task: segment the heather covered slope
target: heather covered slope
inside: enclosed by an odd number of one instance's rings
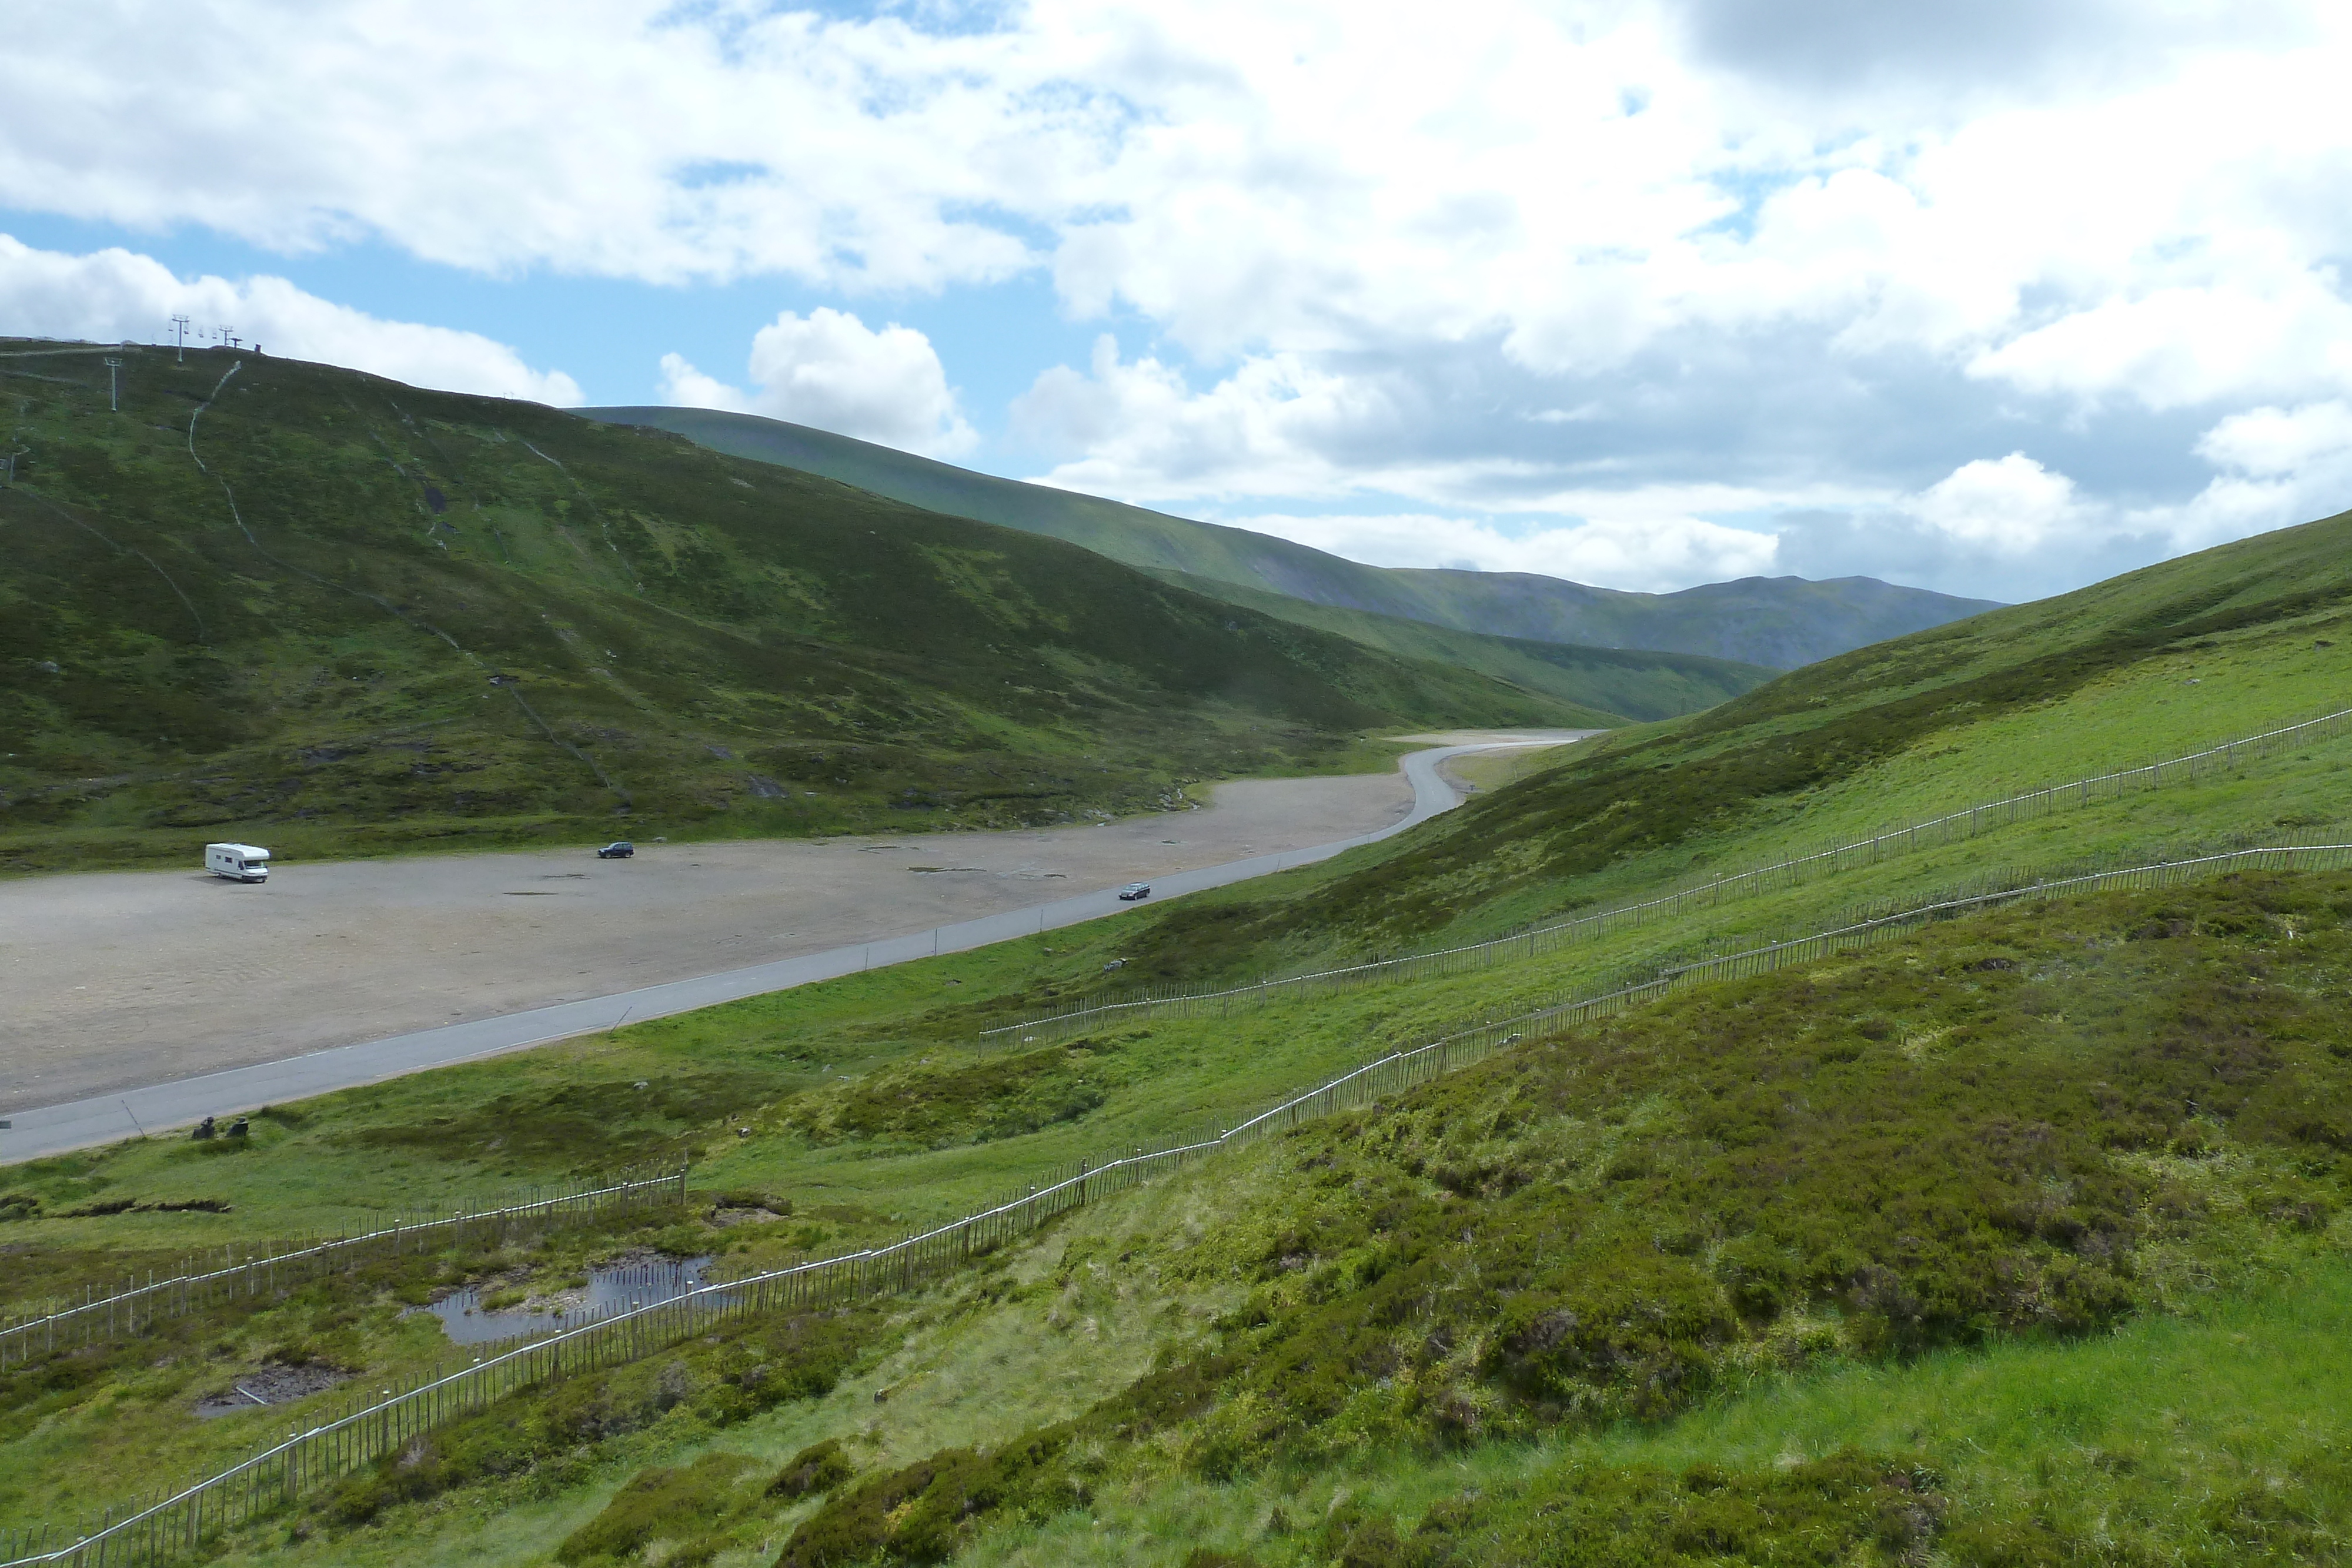
[[[515,1397],[305,1500],[220,1553],[288,1563],[929,1563],[1831,1564],[2331,1563],[2352,1538],[2352,1218],[2351,872],[2267,872],[2008,906],[1762,977],[1706,983],[1574,1028],[1505,1021],[1676,961],[1842,925],[1859,905],[1913,907],[1985,874],[2021,881],[2089,855],[2132,864],[2242,842],[2352,843],[2352,735],[2319,731],[2289,747],[1811,875],[1759,878],[1743,895],[1499,961],[1233,1008],[1109,1018],[1010,1046],[980,1032],[1135,982],[1241,977],[1479,937],[2352,705],[2345,517],[2258,538],[1787,676],[1711,712],[1624,732],[1410,834],[1246,889],[278,1108],[233,1151],[157,1138],[10,1169],[0,1193],[21,1297],[399,1203],[436,1209],[507,1184],[690,1153],[697,1203],[618,1232],[446,1252],[0,1381],[0,1519],[54,1519],[239,1453],[253,1434],[316,1406],[200,1425],[186,1406],[235,1371],[297,1353],[392,1379],[447,1353],[407,1304],[462,1280],[514,1296],[562,1291],[583,1260],[643,1245],[752,1269],[865,1247],[971,1211],[1056,1168],[1223,1127],[1388,1050],[1491,1021],[1523,1037],[1477,1066],[1107,1198],[876,1310],[779,1317]]]
[[[0,489],[0,853],[20,869],[184,853],[188,842],[238,834],[313,853],[453,839],[477,843],[613,832],[733,835],[1039,821],[1154,806],[1184,778],[1335,766],[1365,731],[1400,726],[1591,723],[1599,716],[1467,671],[1403,658],[1190,593],[1059,540],[925,511],[824,480],[531,405],[424,392],[342,370],[205,350],[186,358],[126,348],[121,412],[109,413],[106,373],[89,352],[9,361],[0,423],[17,455],[15,485]]]
[[[1087,1225],[1059,1248],[1058,1273],[1075,1304],[1119,1292],[1219,1304],[1213,1330],[1130,1387],[1062,1421],[844,1480],[793,1533],[779,1563],[931,1562],[972,1546],[976,1561],[1185,1561],[1173,1499],[1187,1504],[1187,1533],[1253,1563],[1392,1564],[2330,1561],[2352,1531],[2351,1427],[2328,1392],[2352,1385],[2352,1364],[2321,1322],[2273,1312],[2242,1393],[2207,1369],[2179,1366],[2163,1424],[2136,1419],[2132,1368],[2092,1339],[2149,1312],[2197,1316],[2207,1292],[2306,1280],[2344,1322],[2352,1040],[2327,988],[2352,956],[2352,884],[2342,876],[2241,879],[2185,892],[2106,897],[1958,922],[1861,958],[1720,986],[1550,1037],[1363,1113],[1308,1126],[1194,1178],[1190,1225]],[[1707,1440],[1758,1404],[1874,1366],[1865,1420],[1785,1422],[1778,1451]],[[2038,1343],[2043,1379],[1997,1364],[1971,1405],[1948,1402],[1916,1357]],[[2315,1388],[2268,1372],[2296,1365]]]
[[[1537,1039],[1479,1067],[1091,1208],[892,1310],[774,1316],[665,1350],[619,1371],[523,1392],[326,1490],[218,1559],[327,1563],[632,1562],[658,1542],[667,1559],[726,1563],[1189,1563],[1203,1548],[1257,1563],[1601,1563],[2331,1561],[2352,1527],[2347,1161],[2352,1063],[2335,988],[2352,952],[2352,884],[2337,874],[2247,878],[2001,911],[1825,964],[1694,989],[1650,1009]],[[10,1517],[46,1517],[141,1473],[142,1449],[185,1465],[265,1426],[191,1423],[184,1406],[244,1364],[295,1353],[394,1377],[441,1353],[404,1303],[470,1277],[520,1296],[629,1244],[776,1256],[866,1236],[913,1193],[885,1182],[859,1200],[821,1180],[742,1190],[750,1150],[705,1170],[703,1206],[614,1231],[370,1271],[293,1300],[169,1327],[154,1343],[0,1379]],[[355,1141],[406,1160],[398,1191],[412,1192],[425,1156],[495,1136],[509,1162],[562,1158],[556,1113],[692,1124],[761,1092],[732,1081],[761,1056],[840,1042],[812,1016],[646,1107],[530,1092],[431,1126],[352,1138],[366,1093],[268,1119],[249,1154],[158,1150],[104,1190],[127,1197],[169,1175],[266,1206],[270,1166],[352,1169]],[[966,1148],[1013,1160],[1034,1134],[1118,1108],[1124,1058],[1154,1047],[1130,1030],[1062,1051],[1024,1108],[940,1071],[862,1072],[831,1099],[866,1116],[797,1124],[845,1171],[882,1159],[933,1171]],[[647,1071],[660,1044],[571,1052],[575,1071]],[[1171,1061],[1216,1050],[1214,1032],[1167,1029]],[[788,1122],[824,1100],[809,1067]],[[111,1222],[153,1238],[172,1215]],[[53,1189],[75,1172],[17,1173]]]
[[[990,476],[862,441],[753,415],[667,406],[582,410],[592,418],[675,431],[718,451],[825,476],[916,505],[1060,537],[1149,570],[1178,572],[1340,611],[1366,612],[1498,637],[1683,653],[1774,668],[1792,668],[1864,644],[1974,615],[1995,605],[1854,577],[1818,582],[1794,578],[1748,579],[1665,594],[1628,593],[1528,574],[1373,568],[1266,535],[1190,520],[1086,495]]]

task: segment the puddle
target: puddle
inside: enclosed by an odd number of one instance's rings
[[[586,1290],[567,1291],[539,1309],[517,1307],[488,1312],[481,1307],[482,1291],[477,1288],[462,1289],[421,1310],[439,1318],[450,1341],[459,1343],[478,1343],[545,1333],[582,1325],[617,1312],[665,1301],[701,1286],[710,1256],[680,1260],[634,1261],[590,1270]]]
[[[326,1390],[350,1379],[352,1374],[318,1363],[292,1365],[272,1362],[236,1379],[228,1389],[205,1396],[194,1405],[194,1411],[200,1419],[210,1419],[247,1410],[281,1404]]]

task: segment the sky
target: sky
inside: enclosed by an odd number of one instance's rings
[[[195,331],[437,387],[571,404],[670,402],[739,409],[832,429],[968,465],[1266,531],[1374,564],[1532,571],[1644,591],[1752,575],[1869,576],[2013,601],[2352,506],[2352,6],[2280,0],[1605,0],[1592,4],[1039,0],[1039,4],[351,0],[91,0],[15,16],[0,66],[0,333],[151,341],[184,314]]]

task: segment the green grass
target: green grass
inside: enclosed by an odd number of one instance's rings
[[[1999,913],[1834,963],[1694,992],[1441,1082],[1379,1115],[1326,1124],[1078,1217],[1044,1242],[854,1335],[832,1394],[727,1416],[658,1412],[659,1367],[646,1368],[597,1407],[646,1410],[584,1448],[546,1437],[548,1460],[433,1472],[471,1483],[407,1506],[319,1501],[303,1550],[327,1561],[397,1561],[501,1499],[532,1501],[530,1530],[466,1545],[464,1561],[534,1562],[591,1521],[629,1474],[722,1449],[773,1465],[831,1437],[859,1461],[862,1486],[950,1448],[1045,1456],[1014,1475],[955,1464],[1058,1542],[1073,1477],[1141,1530],[1185,1497],[1238,1496],[1226,1524],[1261,1534],[1266,1498],[1311,1494],[1315,1506],[1272,1550],[1325,1552],[1328,1492],[1374,1459],[1427,1475],[1392,1485],[1395,1515],[1462,1489],[1459,1465],[1507,1469],[1527,1442],[1628,1440],[1622,1421],[1687,1421],[1795,1376],[1910,1377],[2026,1341],[2058,1355],[2285,1278],[2341,1249],[2352,1066],[2332,991],[2351,967],[2352,878],[2265,878]],[[194,1458],[171,1416],[189,1373],[142,1368],[66,1395],[13,1451],[52,1497],[100,1494],[124,1451],[84,1434]],[[1808,1521],[1826,1493],[1885,1501],[1885,1478],[1918,1462],[1937,1474],[1938,1531],[2042,1515],[1983,1503],[1923,1437],[1891,1446],[1861,1433],[1864,1469],[1803,1470],[1792,1493],[1772,1467],[1713,1459],[1771,1517]],[[1534,1479],[1517,1511],[1499,1493],[1454,1521],[1490,1559],[1579,1486],[1627,1519],[1675,1518],[1690,1496],[1612,1459],[1601,1478]],[[391,1283],[277,1310],[342,1316],[310,1337],[373,1372],[413,1364],[389,1353],[399,1298]],[[926,1165],[1038,1142],[1034,1137],[897,1157],[876,1137],[837,1152],[878,1166],[871,1188],[912,1200]],[[691,1250],[723,1234],[777,1257],[824,1207],[803,1182],[791,1218],[721,1233],[695,1220],[663,1244]],[[830,1506],[802,1500],[728,1512],[719,1534],[775,1543]],[[1139,1406],[1119,1390],[1153,1365],[1193,1367],[1216,1395]],[[548,1414],[511,1413],[487,1430],[562,1432]],[[525,1269],[572,1269],[586,1243],[566,1243]],[[236,1354],[299,1320],[257,1316]],[[1845,1442],[1790,1450],[1827,1461]],[[1051,1440],[1013,1445],[1024,1420]]]
[[[1335,868],[1299,897],[1262,883],[1216,901],[1217,941],[1167,927],[1203,978],[1228,971],[1286,933],[1314,931],[1332,951],[1398,951],[1487,934],[1701,871],[1732,871],[2011,792],[2148,761],[2343,706],[2351,687],[2352,514],[2205,552],[2039,604],[1999,612],[1808,667],[1696,716],[1629,730],[1562,754],[1558,765],[1472,801],[1423,831]],[[2208,824],[2202,796],[2181,810]],[[2309,809],[2272,812],[2269,821],[2314,814]]]
[[[2053,864],[2089,852],[2156,853],[2235,831],[2303,838],[2347,814],[2344,745],[2339,742],[2222,780],[2106,802],[1828,882],[1785,889],[1668,927],[1638,929],[1496,971],[1206,1020],[1164,1020],[1100,1035],[1101,1051],[1055,1054],[1009,1075],[1001,1052],[977,1049],[979,1031],[1134,978],[1277,970],[1381,946],[1345,927],[1267,920],[1267,912],[1313,915],[1325,890],[1391,852],[1380,847],[1265,883],[1300,891],[1274,900],[1243,888],[1065,933],[765,998],[569,1044],[328,1097],[259,1124],[251,1154],[226,1158],[169,1140],[130,1144],[26,1168],[0,1185],[49,1216],[13,1232],[42,1249],[40,1265],[17,1270],[9,1294],[35,1298],[92,1272],[114,1251],[143,1268],[190,1247],[362,1225],[379,1207],[450,1202],[541,1177],[679,1151],[711,1163],[710,1185],[809,1190],[877,1216],[944,1218],[1053,1162],[1229,1119],[1378,1049],[1593,989],[1646,964],[1823,927],[1861,900],[1922,899],[1985,863]],[[1736,866],[1784,852],[1826,818],[1854,831],[1966,802],[1935,789],[1937,768],[1960,774],[1957,789],[1992,793],[2001,775],[2140,759],[2149,739],[2185,746],[2232,716],[2257,721],[2331,677],[2303,638],[2280,660],[2252,642],[2240,661],[2204,656],[2205,684],[2183,688],[2158,669],[2077,694],[2039,714],[2078,743],[2035,751],[2030,716],[2000,716],[1938,740],[1932,758],[1906,752],[1764,823],[1715,862]],[[857,1093],[979,1096],[973,1119],[861,1140],[808,1139]],[[54,1218],[103,1198],[156,1204],[217,1199],[233,1212]],[[1559,886],[1543,883],[1497,913],[1471,907],[1454,927],[1475,935],[1545,911]],[[1595,898],[1640,890],[1639,867],[1674,857],[1654,856],[1572,884]],[[2101,719],[2137,703],[2144,719],[2103,732]]]
[[[1413,661],[1190,593],[1055,539],[933,514],[829,482],[539,407],[420,391],[331,368],[205,350],[186,361],[130,350],[119,415],[86,358],[7,376],[18,482],[0,494],[0,868],[26,871],[180,858],[206,838],[257,837],[289,854],[339,855],[634,834],[720,837],[1033,823],[1166,808],[1187,779],[1347,767],[1367,732],[1437,724],[1577,723],[1589,713],[1468,671]]]
[[[1180,1563],[1202,1547],[1272,1564],[1326,1560],[1333,1533],[1373,1563],[1383,1533],[1476,1562],[1566,1562],[1580,1548],[1603,1563],[1675,1563],[1673,1530],[1709,1497],[1856,1451],[1926,1477],[1940,1512],[1941,1562],[1986,1563],[2330,1561],[2352,1544],[2352,1478],[2345,1464],[2352,1396],[2352,1269],[2337,1255],[2263,1286],[2074,1343],[2014,1342],[1903,1362],[1769,1376],[1668,1423],[1622,1426],[1572,1439],[1481,1446],[1437,1460],[1420,1449],[1376,1449],[1326,1471],[1284,1470],[1223,1486],[1183,1478],[1098,1497],[1092,1511],[985,1539],[963,1559],[973,1564]],[[1561,1505],[1622,1495],[1644,1481],[1668,1506],[1598,1521]],[[1758,1531],[1732,1561],[1804,1561],[1803,1544]],[[1860,1534],[1870,1562],[1874,1508],[1831,1521]],[[1574,1542],[1539,1534],[1543,1523],[1572,1520],[1591,1532]],[[1446,1531],[1418,1533],[1432,1515]]]
[[[1142,975],[1198,976],[1226,952],[1274,969],[1286,951],[1301,966],[1330,953],[1334,932],[1249,933],[1262,905],[1244,890],[990,949],[856,977],[550,1048],[326,1097],[258,1122],[251,1152],[226,1158],[176,1141],[137,1142],[22,1168],[0,1185],[52,1218],[96,1201],[222,1201],[233,1211],[39,1219],[15,1231],[54,1263],[21,1273],[12,1294],[39,1296],[112,1249],[138,1254],[142,1268],[171,1249],[362,1224],[377,1207],[437,1205],[557,1175],[684,1152],[709,1167],[698,1183],[801,1192],[873,1213],[872,1225],[950,1217],[1055,1162],[1229,1121],[1378,1050],[1590,991],[1659,961],[1822,928],[1862,900],[1922,900],[1983,863],[2051,864],[2090,852],[2162,853],[2200,836],[2269,829],[2277,837],[2310,836],[2277,821],[2341,821],[2348,758],[2321,749],[2305,761],[2285,757],[2231,779],[2102,804],[1829,881],[1780,890],[1671,925],[1633,930],[1484,973],[1279,1006],[1223,1019],[1163,1019],[1097,1032],[1071,1050],[982,1048],[979,1032]],[[1344,878],[1376,850],[1278,879],[1305,890]],[[904,1104],[906,1114],[876,1117],[875,1104]],[[1315,907],[1307,891],[1286,905]]]
[[[1821,1425],[1796,1463],[1626,1448],[1788,1391],[2030,1354],[2072,1357],[2326,1270],[2347,1239],[2347,878],[2254,878],[2000,912],[1803,970],[1689,992],[1435,1084],[1376,1116],[1328,1124],[1071,1218],[1036,1245],[853,1327],[826,1392],[745,1411],[711,1405],[733,1349],[690,1354],[667,1410],[657,1366],[611,1385],[620,1418],[591,1437],[555,1403],[512,1411],[499,1469],[455,1434],[430,1496],[378,1508],[364,1526],[311,1509],[290,1552],[335,1562],[543,1563],[648,1467],[683,1472],[707,1452],[743,1454],[703,1542],[718,1564],[769,1561],[804,1522],[955,1513],[940,1477],[1001,1500],[957,1516],[977,1552],[1150,1559],[1189,1507],[1209,1522],[1190,1540],[1281,1563],[1405,1551],[1433,1507],[1466,1560],[1545,1559],[1558,1517],[1595,1541],[1732,1540],[1715,1555],[1766,1561],[1800,1537],[1956,1561],[2194,1560],[2224,1536],[2315,1554],[2339,1507],[2325,1477],[2149,1523],[2137,1558],[2077,1530],[2105,1492],[2031,1433],[1972,1472],[1934,1427]],[[1712,714],[1624,733],[1496,789],[1447,821],[1312,868],[1104,922],[321,1098],[262,1117],[246,1151],[146,1140],[10,1169],[0,1191],[16,1298],[298,1229],[357,1228],[376,1206],[427,1207],[631,1159],[692,1155],[695,1210],[508,1255],[436,1257],[426,1280],[536,1289],[625,1244],[767,1264],[866,1243],[966,1211],[1057,1162],[1215,1126],[1380,1050],[1590,989],[1671,957],[1820,928],[1859,901],[1919,898],[1985,867],[2326,833],[2352,816],[2346,745],[2331,741],[2191,785],[2095,804],[1494,969],[1202,1019],[1153,1019],[1013,1050],[981,1050],[978,1031],[1138,977],[1255,973],[1475,935],[2326,709],[2345,682],[2342,519],[2264,538],[1779,681]],[[46,1371],[0,1395],[0,1475],[30,1477],[5,1505],[18,1519],[118,1497],[143,1465],[177,1474],[236,1450],[235,1432],[184,1418],[198,1381],[289,1345],[390,1375],[438,1354],[426,1325],[397,1316],[420,1282],[383,1277]],[[744,1489],[829,1439],[896,1502],[877,1511]],[[1927,1510],[1888,1539],[1870,1521]]]
[[[1450,1450],[1677,1417],[1758,1378],[1822,1364],[1901,1366],[1919,1357],[2025,1341],[2074,1342],[2203,1301],[2217,1283],[2249,1291],[2343,1244],[2352,1040],[2327,996],[2352,962],[2352,877],[2263,878],[1981,915],[1865,956],[1693,992],[1504,1056],[1407,1095],[1384,1113],[1307,1126],[1230,1172],[1204,1233],[1131,1231],[1064,1251],[1177,1288],[1214,1282],[1246,1291],[1208,1354],[1181,1364],[1180,1408],[1152,1406],[1151,1385],[990,1449],[873,1473],[828,1500],[799,1537],[924,1562],[982,1515],[1044,1522],[1087,1494],[1344,1468],[1364,1452],[1407,1446],[1441,1469]],[[1881,1483],[1832,1476],[1869,1519]],[[1671,1521],[1671,1500],[1632,1498],[1638,1518]],[[1459,1532],[1486,1531],[1474,1508]]]

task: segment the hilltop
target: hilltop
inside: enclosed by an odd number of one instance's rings
[[[632,833],[742,835],[1040,822],[1165,806],[1188,779],[1381,765],[1357,738],[1379,729],[1435,725],[1613,725],[1608,713],[1208,599],[1056,539],[925,510],[819,478],[529,404],[421,391],[348,371],[211,349],[174,355],[125,347],[121,411],[112,413],[96,352],[16,343],[1,376],[16,482],[0,490],[0,717],[12,739],[0,766],[0,853],[17,869],[183,854],[200,837],[252,836],[309,854],[440,841],[478,844]]]
[[[674,431],[716,451],[822,475],[915,505],[1063,538],[1145,570],[1184,574],[1187,583],[1277,613],[1359,634],[1354,622],[1288,612],[1263,595],[1507,638],[1676,653],[1785,670],[1995,608],[1993,601],[1958,598],[1857,577],[1827,580],[1751,578],[1659,595],[1599,589],[1533,574],[1370,567],[1271,536],[1186,519],[1107,499],[987,476],[859,440],[760,416],[697,409],[646,406],[582,409],[591,418]],[[1224,593],[1226,587],[1257,591],[1246,598]]]

